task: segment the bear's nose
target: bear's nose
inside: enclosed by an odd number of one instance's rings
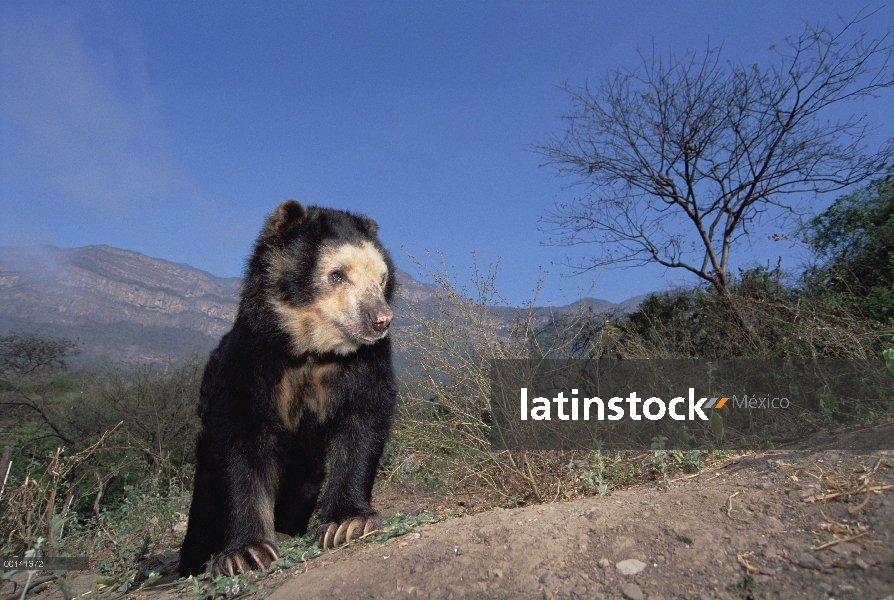
[[[393,311],[389,309],[376,311],[374,314],[370,314],[372,327],[377,332],[383,332],[388,328],[393,318]]]

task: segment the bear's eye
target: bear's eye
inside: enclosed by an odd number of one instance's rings
[[[345,279],[344,273],[340,271],[333,271],[329,276],[330,281],[334,284],[337,285],[344,283]]]

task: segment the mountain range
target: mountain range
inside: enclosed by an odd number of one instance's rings
[[[67,249],[50,246],[0,247],[0,336],[15,332],[32,332],[78,340],[83,360],[139,363],[176,360],[191,354],[206,354],[229,328],[237,312],[241,279],[217,277],[192,266],[149,257],[136,252],[102,245]],[[417,281],[408,272],[397,269],[397,278],[401,298],[395,304],[397,334],[408,322],[404,315],[408,301],[424,309],[436,302],[437,286]],[[618,304],[590,298],[580,300],[597,313],[612,311],[624,313],[634,309],[642,299],[642,295]],[[574,309],[576,303],[565,307],[537,309],[546,319],[549,312]],[[504,307],[496,310],[509,320],[518,309]]]

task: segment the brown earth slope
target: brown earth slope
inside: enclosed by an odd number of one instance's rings
[[[533,506],[514,510],[497,509],[422,527],[410,534],[381,543],[355,544],[261,580],[255,597],[276,599],[305,598],[551,598],[703,599],[707,598],[860,599],[894,599],[894,451],[843,450],[839,448],[891,448],[894,427],[890,425],[832,437],[822,433],[800,450],[758,453],[696,475],[675,479],[666,491],[657,483],[572,502]],[[388,496],[378,500],[382,511],[430,508],[438,499]],[[184,597],[168,590],[164,597]],[[834,445],[838,450],[818,449]]]
[[[698,476],[675,481],[666,492],[645,486],[572,502],[493,511],[424,527],[415,533],[380,544],[361,544],[310,562],[308,568],[282,574],[284,583],[265,583],[261,593],[272,599],[306,598],[626,598],[630,599],[773,598],[797,599],[836,598],[882,599],[894,596],[894,453],[872,452],[810,451],[754,455]],[[824,499],[824,495],[862,487],[876,490]]]
[[[256,598],[512,598],[741,599],[894,599],[894,451],[840,450],[844,448],[892,448],[893,424],[831,437],[827,434],[816,435],[806,449],[753,454],[698,474],[673,480],[668,487],[655,483],[571,502],[531,506],[513,510],[497,509],[417,528],[415,532],[383,542],[357,543],[260,580]],[[432,507],[428,498],[379,495],[381,512]],[[186,593],[166,590],[136,592],[140,599],[187,598]],[[89,588],[97,577],[86,575],[78,579]],[[41,598],[63,598],[59,592],[47,590]],[[833,444],[837,450],[819,449]]]

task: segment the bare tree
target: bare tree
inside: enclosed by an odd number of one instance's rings
[[[53,431],[52,436],[57,437],[70,446],[74,444],[72,438],[63,432],[56,421],[47,411],[47,381],[40,376],[66,367],[66,358],[78,352],[76,342],[62,338],[52,338],[29,334],[12,334],[0,338],[0,405],[26,407],[37,413],[45,424]]]
[[[199,426],[196,410],[204,362],[195,357],[181,365],[145,365],[135,369],[111,369],[96,381],[93,400],[81,407],[80,419],[74,428],[90,438],[117,422],[124,422],[123,428],[133,443],[142,451],[149,465],[178,463],[191,454],[191,445]]]
[[[562,174],[575,176],[589,188],[584,197],[557,206],[543,218],[554,245],[600,244],[604,254],[569,266],[580,272],[611,263],[629,266],[653,263],[689,271],[710,284],[725,297],[728,293],[730,256],[736,242],[748,237],[753,225],[798,213],[797,194],[835,192],[889,169],[894,158],[894,139],[873,150],[868,147],[873,130],[864,114],[835,119],[850,102],[872,97],[893,85],[891,29],[879,38],[870,38],[859,26],[876,15],[863,13],[833,29],[807,23],[801,35],[788,38],[769,67],[722,61],[720,46],[678,57],[639,53],[642,62],[636,70],[620,69],[608,73],[595,88],[567,89],[573,100],[574,111],[565,116],[566,129],[536,147]]]

